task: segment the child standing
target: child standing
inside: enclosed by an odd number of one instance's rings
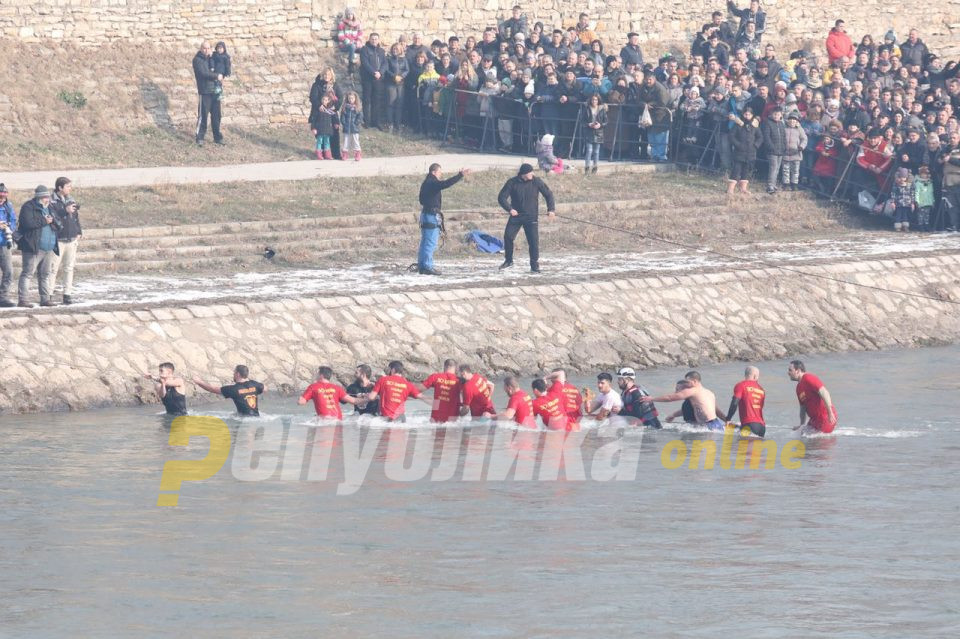
[[[344,104],[340,112],[340,121],[344,137],[343,156],[345,160],[348,152],[353,151],[355,161],[359,162],[361,158],[361,149],[359,139],[359,130],[363,123],[363,114],[360,99],[356,91],[349,91],[345,97]]]
[[[604,128],[608,122],[606,106],[600,103],[600,96],[596,93],[589,96],[587,107],[583,112],[583,124],[585,132],[586,151],[584,173],[597,173],[601,146],[604,140]]]
[[[225,78],[230,76],[231,72],[231,58],[226,49],[225,43],[221,41],[216,43],[215,50],[212,56],[212,60],[214,71]],[[217,80],[216,83],[216,95],[218,100],[222,99],[223,89],[222,81]]]
[[[920,231],[930,231],[930,218],[935,199],[933,182],[931,178],[931,173],[928,165],[920,165],[918,177],[914,181],[913,187],[914,201],[916,209],[918,226]]]
[[[316,139],[316,156],[318,160],[333,159],[331,153],[330,138],[339,124],[339,118],[336,111],[332,106],[332,98],[328,95],[323,95],[317,108],[312,112],[310,121],[311,131]]]
[[[788,116],[785,132],[786,147],[782,167],[782,181],[785,189],[797,191],[799,183],[801,162],[803,158],[803,152],[806,148],[808,143],[807,134],[800,125],[800,115],[798,111],[791,111]]]
[[[914,196],[913,187],[910,181],[910,173],[908,169],[904,168],[899,168],[896,173],[895,184],[891,192],[891,199],[895,205],[894,220],[894,231],[909,231],[909,217],[914,208]]]

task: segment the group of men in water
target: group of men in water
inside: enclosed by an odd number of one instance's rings
[[[469,366],[448,358],[441,369],[418,384],[409,380],[402,362],[392,360],[374,383],[369,365],[356,366],[354,381],[346,388],[335,382],[332,367],[319,366],[316,379],[299,398],[300,406],[312,402],[318,418],[343,420],[342,404],[353,404],[356,414],[376,415],[388,421],[405,422],[407,399],[421,399],[431,405],[431,422],[443,424],[467,417],[512,422],[522,428],[537,428],[538,418],[547,430],[578,430],[584,420],[622,420],[625,424],[654,429],[662,428],[656,403],[682,402],[681,409],[665,417],[668,423],[682,418],[687,423],[722,432],[739,416],[740,436],[762,438],[767,430],[764,418],[765,391],[759,382],[759,368],[747,366],[743,380],[736,385],[726,414],[718,406],[715,393],[704,386],[698,371],[688,372],[671,393],[654,396],[636,384],[636,370],[622,366],[615,375],[619,393],[613,388],[614,376],[604,371],[597,376],[597,392],[568,383],[565,370],[560,367],[532,381],[529,395],[514,375],[503,378],[502,387],[507,400],[506,408],[499,412],[494,405],[494,384]],[[830,394],[819,378],[807,372],[803,361],[795,360],[789,363],[787,374],[795,382],[800,411],[799,429],[809,432],[832,433],[836,425],[837,413]],[[267,387],[249,378],[249,367],[237,365],[234,371],[232,384],[219,386],[194,377],[193,384],[206,391],[232,400],[240,416],[259,416],[259,399]],[[186,415],[186,380],[176,375],[173,363],[165,362],[159,366],[159,376],[144,375],[155,383],[155,392],[169,415]],[[431,390],[432,400],[423,398]]]

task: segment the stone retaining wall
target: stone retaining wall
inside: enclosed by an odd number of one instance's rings
[[[486,374],[529,374],[558,365],[586,372],[626,364],[643,367],[736,359],[768,359],[806,352],[860,350],[948,343],[960,339],[960,306],[841,284],[769,268],[672,277],[647,277],[600,282],[288,300],[117,312],[62,312],[0,319],[5,345],[0,391],[0,411],[13,412],[73,409],[155,400],[139,375],[170,359],[186,374],[227,381],[235,364],[248,363],[255,376],[277,390],[302,391],[318,364],[329,363],[341,374],[348,374],[359,361],[381,368],[389,359],[403,359],[415,377],[435,369],[446,356],[473,363]],[[832,264],[804,269],[870,285],[960,300],[960,254],[934,257]]]

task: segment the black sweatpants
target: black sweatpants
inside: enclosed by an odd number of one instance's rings
[[[513,261],[514,241],[521,228],[522,228],[529,247],[530,263],[532,269],[539,269],[539,244],[538,221],[537,217],[521,216],[509,217],[504,234],[504,241],[505,259],[508,263]]]
[[[367,126],[374,127],[378,127],[383,124],[382,119],[384,104],[384,84],[382,79],[375,79],[372,75],[361,74],[361,84],[363,96],[362,99],[364,115],[364,122]]]
[[[198,118],[196,136],[196,141],[202,141],[205,136],[207,128],[207,119],[209,115],[211,129],[212,129],[214,140],[218,141],[222,140],[222,135],[220,130],[221,118],[221,103],[215,94],[199,94]]]

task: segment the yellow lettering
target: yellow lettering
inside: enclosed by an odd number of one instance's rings
[[[745,468],[747,448],[751,442],[742,439],[738,444],[735,462],[734,463],[734,468],[740,470]]]
[[[699,468],[699,460],[702,451],[704,462],[704,469],[707,470],[713,469],[716,455],[716,443],[711,440],[694,440],[691,447],[689,468],[694,469]]]
[[[781,465],[786,469],[798,469],[802,466],[799,460],[805,457],[806,449],[804,442],[798,440],[794,440],[787,443],[783,448],[781,452]]]
[[[732,443],[733,431],[724,429],[725,431],[721,447],[720,464],[721,468],[725,470],[730,470],[730,455]]]
[[[777,454],[777,444],[773,441],[764,441],[760,442],[754,441],[751,453],[750,469],[759,469],[761,453],[765,453],[765,469],[772,469],[775,467]]]
[[[672,470],[676,469],[683,465],[687,455],[687,445],[681,440],[672,440],[664,447],[661,453],[661,462],[664,468]],[[677,456],[672,455],[675,451]]]

